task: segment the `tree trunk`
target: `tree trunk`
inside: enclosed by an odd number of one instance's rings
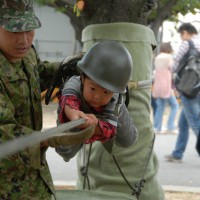
[[[151,28],[153,31],[156,39],[158,42],[158,37],[159,29],[162,25],[164,20],[168,19],[169,17],[172,13],[172,7],[176,4],[178,0],[172,0],[168,1],[165,5],[164,3],[164,7],[161,7],[158,3],[157,12],[157,16],[153,23],[152,23]]]
[[[155,35],[156,39],[158,39],[157,37],[159,28],[161,27],[164,20],[168,18],[171,14],[172,8],[179,0],[170,0],[161,5],[161,2],[157,0],[95,0],[97,1],[91,0],[84,0],[85,4],[84,8],[81,14],[81,16],[77,17],[73,10],[68,8],[72,8],[77,1],[75,0],[67,0],[67,4],[65,0],[57,0],[53,3],[48,3],[49,6],[61,8],[66,8],[65,13],[70,19],[72,26],[74,27],[76,40],[82,45],[81,40],[82,30],[88,25],[93,24],[97,24],[117,22],[127,22],[145,25],[149,24]],[[157,6],[157,17],[151,22],[148,21],[148,17],[152,10],[156,8]]]
[[[148,16],[152,9],[156,7],[156,0],[122,0],[100,0],[96,1],[92,0],[85,0],[85,8],[83,17],[85,22],[85,25],[94,24],[108,23],[119,22],[128,22],[146,25],[147,23]]]
[[[74,11],[69,11],[69,9],[67,9],[65,14],[69,16],[71,23],[75,30],[75,34],[76,40],[80,42],[81,45],[81,35],[82,31],[87,25],[94,24],[110,23],[117,22],[128,22],[146,25],[148,17],[152,9],[154,9],[157,5],[157,0],[100,0],[96,1],[92,0],[84,0],[85,4],[83,12],[82,12],[80,17],[78,17],[72,12]],[[69,4],[74,4],[76,1],[71,0]]]

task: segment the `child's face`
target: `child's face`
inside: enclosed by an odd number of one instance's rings
[[[94,108],[100,108],[100,107],[105,105],[108,104],[111,99],[113,95],[113,92],[110,91],[104,88],[103,88],[96,83],[90,79],[86,77],[84,77],[83,79],[82,77],[83,89],[83,96],[85,100],[88,104],[89,105]]]

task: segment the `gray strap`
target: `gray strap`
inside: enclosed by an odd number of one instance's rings
[[[45,140],[54,136],[60,136],[65,135],[69,137],[69,138],[77,136],[80,136],[78,135],[83,133],[81,132],[65,132],[80,125],[85,123],[85,119],[79,119],[77,120],[71,121],[67,123],[62,124],[57,127],[51,128],[41,132],[42,131],[35,131],[28,135],[17,138],[13,140],[8,141],[0,145],[0,160],[5,157],[12,154],[20,151],[26,148],[34,145],[40,143],[40,142]]]
[[[86,166],[86,146],[87,145],[83,144],[83,148],[82,146],[80,153],[81,153],[81,160],[82,166]]]

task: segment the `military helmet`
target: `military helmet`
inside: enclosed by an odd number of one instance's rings
[[[113,92],[118,93],[124,93],[126,90],[126,86],[130,78],[132,67],[132,59],[130,54],[127,49],[115,41],[109,40],[104,40],[94,44],[77,64],[79,70],[102,87]]]
[[[6,30],[12,32],[21,32],[33,30],[38,28],[42,26],[41,25],[40,21],[36,16],[33,9],[33,0],[3,0],[1,1],[0,2],[0,14],[1,12],[0,19],[0,26]]]

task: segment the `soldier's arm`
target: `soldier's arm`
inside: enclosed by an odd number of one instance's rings
[[[60,64],[60,62],[54,62],[42,61],[39,56],[36,50],[32,44],[31,51],[32,54],[34,58],[35,57],[37,65],[36,68],[38,73],[39,73],[40,80],[40,85],[41,91],[48,89],[49,84],[55,74],[55,73],[58,68]]]
[[[9,140],[13,140],[24,135],[27,135],[34,131],[33,130],[25,126],[20,125],[15,118],[15,110],[13,105],[9,97],[6,93],[3,86],[2,82],[0,80],[0,143],[4,143],[8,141]],[[39,151],[40,147],[39,144],[33,147],[25,149],[19,153],[15,154],[15,157],[12,157],[12,159],[7,159],[6,163],[9,165],[9,162],[12,166],[13,159],[18,159],[22,161],[26,166],[39,167],[40,165],[40,155],[38,149]],[[35,156],[37,152],[38,157],[35,157]]]
[[[15,117],[15,110],[13,105],[9,97],[6,93],[3,86],[2,82],[0,80],[0,138],[1,142],[4,142],[10,139],[13,139],[20,136],[28,134],[33,131],[33,130],[27,127],[19,125],[16,120]]]

